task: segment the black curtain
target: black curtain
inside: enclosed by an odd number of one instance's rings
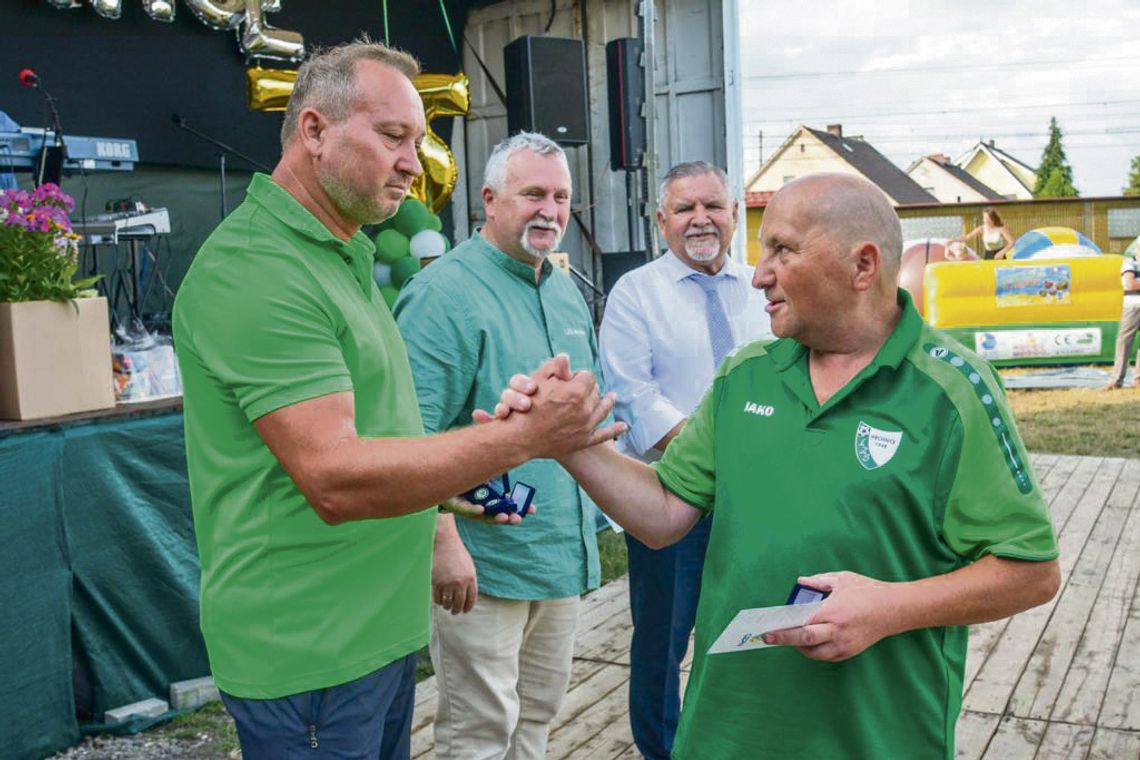
[[[122,18],[115,20],[100,18],[87,2],[73,10],[57,10],[45,0],[0,0],[0,108],[23,126],[48,126],[50,122],[42,98],[19,84],[16,74],[25,67],[36,70],[44,87],[56,97],[65,134],[137,139],[141,163],[217,167],[216,150],[173,125],[172,114],[181,114],[190,125],[271,167],[278,160],[281,113],[250,112],[246,107],[244,61],[235,33],[215,30],[198,21],[184,2],[177,2],[175,22],[156,22],[145,14],[141,0],[123,0]],[[303,34],[308,49],[349,41],[363,32],[383,40],[382,2],[374,1],[283,0],[281,12],[265,15],[271,26]],[[455,73],[459,65],[448,38],[437,0],[389,0],[390,42],[418,56],[426,72]],[[449,0],[446,4],[458,43],[470,3]],[[450,136],[450,120],[441,120],[434,128],[447,140]],[[252,168],[233,158],[228,165],[236,169]]]

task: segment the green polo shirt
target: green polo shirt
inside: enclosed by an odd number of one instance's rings
[[[988,364],[950,338],[924,324],[905,293],[900,290],[901,319],[872,362],[821,407],[816,401],[809,377],[807,348],[789,339],[743,348],[723,364],[710,391],[656,467],[661,482],[686,502],[716,513],[704,569],[696,627],[696,657],[674,751],[674,758],[733,757],[838,758],[954,758],[954,727],[960,710],[967,637],[965,626],[921,629],[885,639],[852,659],[836,663],[814,662],[788,646],[707,656],[708,649],[739,609],[783,604],[798,576],[845,569],[886,581],[908,581],[951,572],[987,554],[1039,562],[1057,557],[1056,537],[999,380]]]
[[[594,327],[581,294],[566,274],[544,261],[537,286],[534,267],[515,260],[476,234],[414,276],[403,288],[393,311],[408,349],[425,428],[431,433],[470,424],[473,409],[493,409],[512,375],[530,372],[559,352],[568,354],[572,370],[590,369],[600,378]],[[458,532],[475,561],[480,590],[496,597],[527,600],[561,598],[579,594],[598,585],[600,576],[595,527],[596,507],[564,469],[553,460],[533,460],[510,472],[511,482],[522,481],[536,487],[536,512],[514,527],[493,526],[478,521],[457,520]]]
[[[194,520],[201,563],[201,624],[214,677],[222,691],[244,698],[267,699],[340,684],[365,675],[425,645],[429,634],[430,574],[434,509],[395,519],[354,521],[331,527],[320,519],[262,440],[253,424],[259,417],[287,405],[338,392],[353,392],[357,434],[369,437],[419,436],[422,428],[404,345],[371,275],[373,246],[362,233],[342,242],[267,175],[255,175],[244,203],[232,212],[203,244],[178,292],[174,309],[174,338],[183,378],[186,444]]]

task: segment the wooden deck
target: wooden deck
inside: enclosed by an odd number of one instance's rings
[[[1017,760],[1033,758],[1140,758],[1140,460],[1043,455],[1033,455],[1033,461],[1051,507],[1061,546],[1062,589],[1053,602],[1006,620],[975,626],[971,631],[963,712],[958,724],[957,757],[973,760]],[[552,728],[548,758],[637,758],[627,719],[629,621],[627,582],[620,578],[586,597],[577,638],[573,674],[567,698]],[[418,686],[412,753],[417,758],[432,757],[432,723],[436,698],[435,679],[428,679]]]

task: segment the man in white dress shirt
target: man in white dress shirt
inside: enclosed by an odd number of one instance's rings
[[[735,346],[771,335],[764,294],[751,286],[752,268],[727,256],[740,211],[729,190],[725,171],[700,160],[673,166],[662,181],[657,219],[669,252],[620,278],[609,295],[600,333],[600,358],[607,388],[617,393],[615,416],[630,426],[620,445],[626,452],[650,463],[659,457],[702,397],[723,357]],[[679,670],[694,622],[711,518],[705,518],[679,543],[654,551],[628,535],[631,610],[634,626],[631,650],[630,719],[638,750],[650,760],[669,758],[679,714]]]

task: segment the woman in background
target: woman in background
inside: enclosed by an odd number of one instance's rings
[[[1005,226],[997,210],[992,207],[985,207],[983,211],[983,224],[974,229],[966,235],[955,238],[951,241],[966,242],[980,234],[982,238],[982,245],[980,249],[981,258],[988,260],[1005,258],[1010,252],[1014,244],[1014,238]]]

